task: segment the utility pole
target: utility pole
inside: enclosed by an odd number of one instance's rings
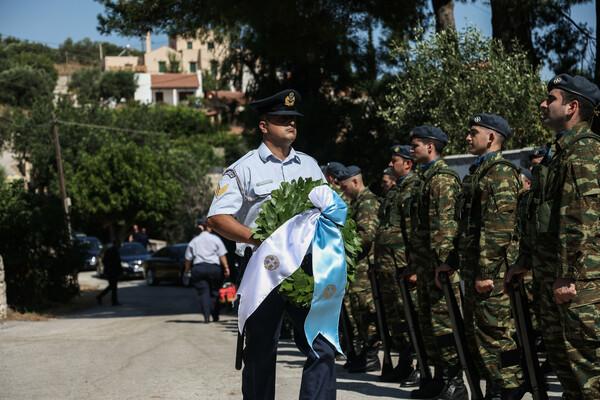
[[[65,220],[67,227],[68,238],[68,242],[71,243],[72,238],[72,234],[70,222],[70,198],[67,197],[66,192],[63,169],[61,155],[59,139],[57,129],[57,122],[54,113],[51,113],[52,119],[51,124],[55,150],[55,154],[59,179],[59,183],[63,208],[65,216]]]

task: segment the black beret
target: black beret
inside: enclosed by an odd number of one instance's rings
[[[488,128],[492,130],[501,134],[507,138],[511,134],[511,130],[509,125],[507,121],[503,118],[499,116],[491,114],[480,113],[475,115],[470,118],[469,122],[469,126],[480,126]]]
[[[393,155],[394,155],[402,157],[406,159],[413,160],[414,160],[414,156],[411,152],[412,146],[404,145],[395,145],[391,147],[392,156]]]
[[[249,104],[252,108],[256,110],[259,115],[267,114],[272,115],[287,115],[304,116],[296,111],[295,104],[299,102],[301,98],[298,92],[292,89],[287,89],[265,99],[254,101]]]
[[[388,167],[384,169],[383,172],[384,175],[388,175],[393,176],[393,175],[391,167]]]
[[[197,222],[199,225],[207,223],[207,218],[199,218],[198,217]]]
[[[560,74],[551,79],[548,83],[547,87],[549,92],[553,89],[560,89],[580,96],[588,100],[595,106],[600,102],[600,90],[597,85],[593,83],[581,76],[576,76],[572,77],[567,74]]]
[[[544,157],[547,155],[550,148],[546,145],[542,146],[540,146],[534,149],[529,153],[528,157],[530,161],[535,158]]]
[[[413,129],[410,133],[411,139],[415,138],[419,138],[419,139],[423,138],[434,139],[439,141],[446,145],[448,141],[445,133],[440,129],[436,127],[428,126],[421,126]]]
[[[338,162],[329,162],[326,167],[325,172],[326,173],[333,176],[335,178],[339,177],[338,176],[345,167],[344,165]]]
[[[337,181],[342,181],[348,179],[361,173],[361,169],[359,167],[351,165],[343,169],[337,177]]]
[[[530,170],[526,168],[522,168],[520,172],[523,175],[528,179],[531,181],[532,179],[532,175]]]

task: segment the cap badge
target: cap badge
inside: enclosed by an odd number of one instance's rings
[[[414,132],[412,131],[410,131],[409,136],[412,138],[414,134]]]
[[[474,116],[474,122],[477,123],[481,122],[481,118],[480,116],[476,116],[475,118]]]
[[[561,82],[561,78],[559,77],[558,77],[553,80],[553,84],[556,85],[560,83]]]
[[[276,270],[280,265],[280,262],[277,256],[273,255],[269,255],[265,257],[264,262],[264,266],[267,270],[272,271]]]
[[[536,156],[540,154],[540,150],[535,150],[534,152],[534,156],[535,154]]]
[[[400,147],[398,146],[394,148],[394,152],[397,153],[400,151]]]
[[[294,106],[295,100],[295,94],[292,92],[290,92],[284,101],[285,106],[290,107]]]

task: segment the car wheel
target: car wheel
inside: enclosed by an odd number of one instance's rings
[[[153,270],[149,269],[146,272],[146,281],[147,285],[152,286],[154,286],[158,284],[157,280],[154,276]]]

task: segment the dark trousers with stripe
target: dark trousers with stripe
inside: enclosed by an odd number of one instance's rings
[[[309,347],[304,331],[304,322],[308,313],[309,308],[299,308],[285,302],[275,289],[265,299],[254,313],[246,320],[246,345],[243,355],[244,365],[242,381],[243,399],[248,400],[273,400],[275,396],[275,370],[277,351],[277,347],[284,311],[288,313],[294,324],[294,338],[297,347],[307,358],[303,369],[299,400],[334,400],[336,395],[335,360],[335,348],[319,334],[313,343],[313,348],[318,353],[319,357]]]

